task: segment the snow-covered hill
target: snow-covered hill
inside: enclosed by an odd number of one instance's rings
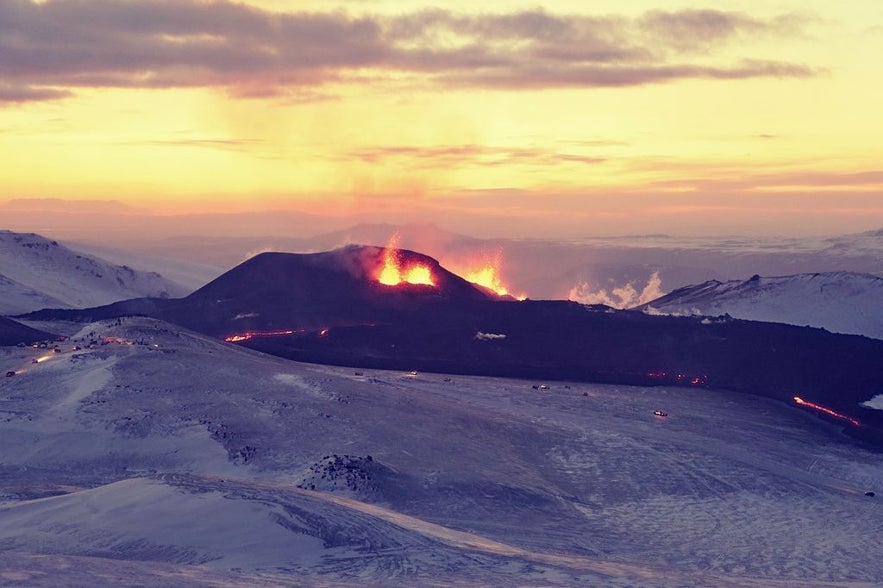
[[[838,333],[863,335],[883,340],[883,278],[868,274],[848,272],[830,272],[776,277],[755,276],[745,281],[737,280],[722,282],[716,280],[678,289],[639,308],[670,314],[688,314],[714,316],[728,314],[734,318],[819,327]]]
[[[879,504],[863,492],[883,487],[883,458],[838,437],[836,428],[799,409],[762,398],[719,391],[555,383],[539,388],[524,380],[403,373],[298,364],[218,342],[149,318],[127,318],[87,325],[56,354],[29,348],[0,348],[0,371],[15,370],[17,376],[0,380],[0,581],[21,585],[133,585],[132,577],[154,585],[421,585],[788,586],[883,582],[881,558],[868,557],[868,539],[880,530]],[[669,417],[653,416],[662,407]]]
[[[86,307],[106,304],[120,300],[138,297],[174,297],[186,294],[187,290],[155,273],[139,271],[124,265],[115,265],[94,256],[78,253],[57,242],[32,233],[28,234],[0,231],[0,315],[14,315],[44,308]]]

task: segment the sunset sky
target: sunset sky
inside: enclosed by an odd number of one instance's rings
[[[719,231],[802,234],[852,232],[883,227],[883,3],[878,0],[734,0],[729,2],[620,0],[527,2],[430,3],[413,0],[204,2],[197,0],[1,0],[0,11],[0,200],[31,198],[116,201],[162,213],[291,209],[330,214],[389,214],[419,220],[485,219],[497,232],[542,221],[540,233],[577,227],[588,235],[644,231],[698,234]]]

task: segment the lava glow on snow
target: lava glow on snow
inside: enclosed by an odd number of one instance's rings
[[[793,399],[797,405],[806,407],[810,409],[847,422],[854,426],[858,427],[862,425],[858,420],[823,406],[804,400],[798,396],[794,396]]]
[[[397,286],[403,283],[436,286],[430,267],[418,262],[404,263],[398,246],[399,235],[394,233],[384,250],[383,266],[377,278],[380,283],[389,286]]]

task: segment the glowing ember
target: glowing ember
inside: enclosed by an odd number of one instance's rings
[[[672,372],[661,370],[647,372],[647,377],[655,379],[673,382],[680,384],[688,384],[692,386],[705,386],[708,382],[708,377],[705,375],[694,375]]]
[[[847,422],[854,426],[858,427],[862,424],[856,419],[855,419],[826,407],[804,400],[798,396],[794,396],[793,399],[797,405],[806,407],[816,411]]]
[[[426,265],[419,263],[410,263],[404,266],[398,245],[399,239],[398,234],[394,234],[384,250],[384,264],[377,278],[379,283],[390,286],[396,286],[402,283],[417,284],[434,286],[435,284],[430,268]]]

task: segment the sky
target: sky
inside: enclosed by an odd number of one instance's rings
[[[107,200],[159,214],[285,210],[358,218],[440,222],[448,228],[510,236],[745,233],[802,235],[859,232],[883,227],[883,64],[883,4],[877,0],[665,1],[624,0],[452,3],[395,0],[206,2],[201,0],[2,0],[0,8],[0,200],[58,198],[74,202]]]

